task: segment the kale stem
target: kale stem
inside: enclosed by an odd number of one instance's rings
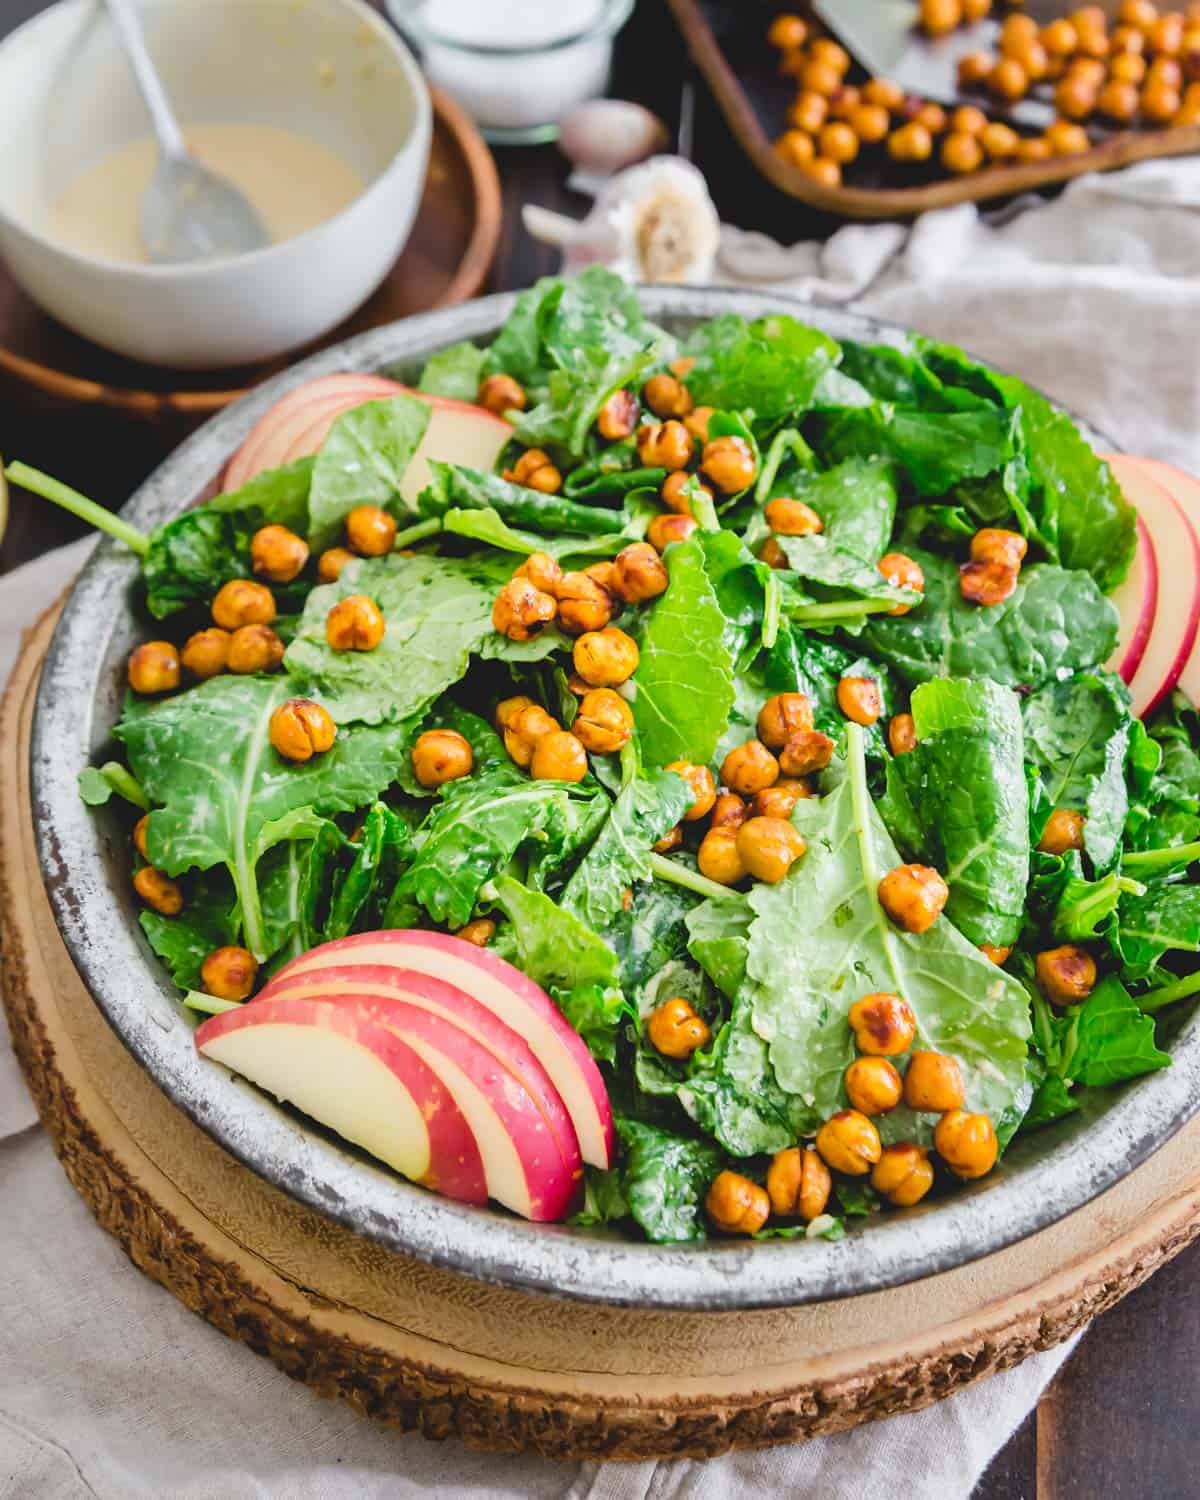
[[[1200,841],[1165,848],[1131,852],[1124,855],[1122,861],[1123,867],[1139,870],[1152,870],[1161,866],[1167,866],[1179,863],[1190,863],[1200,858]]]
[[[1135,880],[1122,876],[1117,879],[1117,887],[1123,893],[1140,897],[1145,894],[1146,889],[1145,885]]]
[[[108,761],[99,768],[101,774],[117,794],[133,805],[145,811],[150,809],[151,804],[140,784],[129,770],[118,761]]]
[[[415,524],[404,530],[397,533],[393,545],[393,550],[404,547],[412,543],[436,534],[442,530],[442,518],[436,517]]]
[[[799,624],[856,617],[862,615],[887,612],[894,607],[891,602],[865,600],[855,601],[845,600],[803,605],[789,611],[789,618]]]
[[[183,1000],[183,1004],[190,1009],[209,1014],[219,1014],[227,1011],[240,1009],[244,1002],[226,1000],[201,991],[189,990]]]
[[[655,853],[650,853],[649,858],[651,873],[655,876],[714,900],[725,900],[736,899],[738,892],[705,877],[698,872]]]
[[[18,461],[8,465],[4,472],[10,482],[56,504],[80,517],[89,524],[121,541],[138,555],[144,557],[148,551],[150,543],[147,537],[119,517],[72,488],[44,473]]]
[[[1178,1001],[1189,997],[1200,992],[1200,969],[1193,973],[1178,980],[1174,983],[1157,988],[1145,995],[1138,997],[1136,1002],[1143,1013],[1152,1014]]]
[[[767,574],[764,585],[764,610],[761,640],[764,649],[769,650],[773,647],[777,639],[780,620],[781,602],[781,593],[778,579],[775,569],[770,569]]]

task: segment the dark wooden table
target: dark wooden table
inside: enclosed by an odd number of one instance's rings
[[[1183,1255],[1093,1328],[1042,1401],[996,1459],[973,1500],[1179,1500],[1200,1495],[1200,1300],[1191,1278],[1200,1279],[1199,1245]],[[0,385],[0,452],[43,466],[109,505],[119,506],[176,441],[172,432],[117,422],[110,414],[47,411],[14,387]],[[835,226],[757,181],[733,145],[700,85],[695,89],[694,160],[705,169],[723,218],[789,240],[821,236]],[[498,151],[505,201],[505,227],[492,281],[496,289],[518,288],[557,268],[557,253],[532,242],[520,226],[520,206],[528,202],[579,215],[587,205],[565,189],[566,168],[555,148]],[[681,44],[658,0],[643,0],[618,46],[614,93],[643,101],[677,128],[688,75]],[[0,573],[81,533],[83,527],[66,514],[17,494],[0,556]],[[0,0],[0,34],[44,7],[46,0]],[[903,1474],[897,1473],[897,1494],[904,1494]]]

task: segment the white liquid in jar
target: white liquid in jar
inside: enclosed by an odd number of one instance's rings
[[[366,180],[345,159],[320,143],[291,131],[258,124],[225,122],[194,125],[184,129],[188,146],[201,163],[236,185],[260,214],[272,244],[294,237],[337,215],[366,190]],[[150,259],[139,235],[141,199],[157,164],[158,144],[150,137],[129,143],[104,157],[74,179],[53,205],[44,226],[46,233],[72,250],[110,261],[144,263]]]

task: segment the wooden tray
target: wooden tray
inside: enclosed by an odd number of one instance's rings
[[[1200,152],[1200,126],[1120,132],[1079,156],[1055,158],[1045,162],[995,166],[961,177],[934,176],[906,186],[896,186],[888,162],[872,184],[829,188],[815,182],[775,153],[771,142],[783,131],[785,111],[794,94],[792,80],[778,76],[775,52],[764,42],[769,10],[740,8],[719,39],[712,23],[728,5],[691,0],[667,0],[693,60],[709,84],[731,132],[760,173],[780,190],[821,210],[846,218],[873,219],[905,217],[966,201],[985,201],[1061,183],[1087,172],[1112,170],[1142,160]]]
[[[1200,1116],[1132,1175],[1075,1215],[1003,1253],[910,1286],[824,1305],[733,1313],[667,1313],[584,1304],[489,1285],[386,1251],[290,1199],[241,1166],[179,1111],[125,1051],[86,992],[52,923],[33,846],[28,780],[29,729],[40,663],[54,623],[53,609],[28,636],[0,711],[0,924],[5,1002],[16,1050],[63,1168],[97,1218],[143,1271],[223,1332],[273,1360],[284,1372],[380,1421],[493,1451],[531,1449],[553,1457],[711,1456],[731,1449],[800,1440],[923,1406],[1064,1339],[1126,1294],[1200,1234]]]
[[[69,403],[108,407],[151,421],[171,415],[205,416],[237,399],[252,385],[317,349],[361,331],[421,311],[462,302],[478,293],[489,272],[499,239],[502,211],[499,178],[491,152],[468,115],[451,99],[433,88],[434,126],[430,162],[423,196],[411,237],[385,282],[353,316],[318,342],[264,365],[200,375],[147,366],[101,349],[57,323],[22,291],[0,260],[0,368],[22,384]]]

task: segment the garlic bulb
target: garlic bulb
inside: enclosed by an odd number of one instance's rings
[[[633,102],[611,99],[594,99],[581,104],[571,111],[560,125],[559,146],[572,165],[584,173],[606,176],[643,160],[668,145],[669,134],[663,122],[649,110]]]

